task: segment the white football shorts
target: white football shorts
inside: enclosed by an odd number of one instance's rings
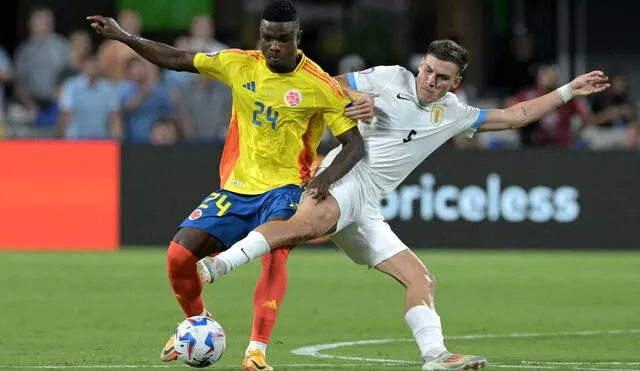
[[[408,248],[396,235],[385,221],[381,213],[379,205],[380,201],[379,192],[362,164],[357,164],[351,171],[338,181],[331,185],[330,190],[331,195],[336,199],[340,209],[340,215],[335,232],[329,236],[342,251],[353,261],[358,264],[374,267],[385,260]],[[319,172],[329,165],[323,161],[318,170]]]

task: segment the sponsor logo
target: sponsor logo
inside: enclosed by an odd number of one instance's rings
[[[543,223],[549,222],[568,223],[576,221],[580,215],[579,191],[574,187],[566,185],[555,188],[543,185],[538,185],[528,188],[516,185],[503,186],[501,177],[494,173],[488,175],[484,187],[476,185],[461,186],[449,185],[436,185],[436,177],[428,172],[420,176],[420,184],[403,185],[382,200],[381,209],[383,216],[388,220],[399,219],[405,221],[416,219],[427,221],[437,220],[447,222],[463,221],[472,222],[493,222],[504,221],[512,223],[526,222]]]

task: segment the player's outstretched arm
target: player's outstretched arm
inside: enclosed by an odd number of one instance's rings
[[[365,154],[365,148],[363,139],[356,125],[355,126],[336,137],[343,147],[331,164],[322,172],[305,182],[303,186],[312,194],[314,199],[321,201],[328,197],[328,193],[329,185],[337,181],[349,172]]]
[[[177,49],[165,44],[149,40],[132,35],[123,30],[117,22],[113,18],[97,15],[93,16],[88,16],[87,20],[91,22],[91,26],[99,34],[108,39],[116,40],[124,43],[130,47],[145,59],[157,65],[162,68],[178,71],[198,72],[193,63],[195,53]]]
[[[523,102],[506,109],[492,109],[488,110],[485,122],[479,127],[478,132],[489,131],[494,131],[519,128],[538,120],[548,113],[553,111],[575,97],[587,96],[593,94],[601,92],[609,88],[608,77],[601,71],[593,71],[586,74],[580,75],[568,84],[561,87],[552,92],[540,97]]]

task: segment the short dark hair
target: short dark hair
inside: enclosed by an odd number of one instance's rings
[[[446,39],[442,39],[440,40],[436,40],[430,43],[427,50],[427,55],[432,55],[441,60],[454,63],[458,66],[460,75],[462,75],[468,66],[469,60],[469,54],[467,50],[452,40]]]
[[[276,0],[266,6],[263,12],[262,19],[273,22],[283,22],[298,21],[298,14],[296,8],[291,0]]]

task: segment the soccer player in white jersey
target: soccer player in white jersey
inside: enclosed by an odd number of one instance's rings
[[[575,97],[601,92],[609,87],[608,79],[601,71],[594,71],[580,76],[553,92],[506,109],[481,110],[462,103],[449,91],[457,87],[468,64],[468,52],[451,40],[438,40],[431,43],[420,65],[418,76],[399,66],[380,66],[359,72],[338,76],[337,80],[345,87],[376,94],[376,120],[371,124],[359,123],[359,129],[365,141],[367,154],[349,173],[331,186],[329,198],[318,201],[304,196],[297,213],[290,220],[269,222],[260,226],[243,239],[218,256],[205,258],[199,262],[200,275],[204,282],[212,282],[220,276],[279,246],[296,245],[326,234],[356,263],[367,265],[391,276],[405,287],[405,320],[412,331],[424,359],[423,370],[451,370],[483,368],[487,361],[482,357],[449,353],[444,344],[440,318],[434,305],[435,279],[421,261],[393,232],[384,220],[379,208],[380,200],[395,189],[429,154],[459,132],[471,137],[475,132],[504,130],[519,128],[537,120]],[[330,152],[320,165],[318,177],[340,151],[339,147]]]

